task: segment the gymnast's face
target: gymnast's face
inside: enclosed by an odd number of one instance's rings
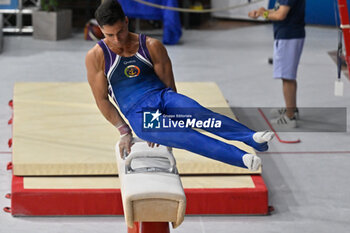
[[[119,47],[123,46],[126,44],[128,37],[129,32],[128,29],[128,19],[126,16],[124,21],[117,21],[115,24],[111,25],[104,25],[101,29],[107,41],[114,46]]]

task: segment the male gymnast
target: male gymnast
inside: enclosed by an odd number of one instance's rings
[[[202,134],[190,127],[180,130],[143,130],[143,111],[150,108],[158,110],[160,114],[167,115],[186,114],[203,120],[208,117],[222,122],[220,130],[212,128],[203,129],[228,140],[236,140],[241,141],[259,151],[266,151],[268,147],[267,142],[273,138],[274,134],[268,131],[256,132],[234,120],[205,108],[191,98],[178,93],[176,88],[170,59],[164,46],[160,41],[144,35],[128,32],[128,20],[118,2],[114,0],[106,0],[98,8],[95,13],[96,19],[105,37],[94,46],[86,55],[86,65],[88,81],[97,105],[104,117],[119,130],[121,136],[119,146],[121,155],[124,150],[130,154],[132,143],[132,131],[122,118],[119,112],[109,100],[109,95],[113,98],[123,115],[127,118],[132,129],[138,137],[148,142],[149,146],[154,147],[155,144],[184,149],[222,162],[241,167],[254,171],[260,168],[261,160],[258,156],[250,154],[234,146]],[[175,118],[174,121],[180,120]]]

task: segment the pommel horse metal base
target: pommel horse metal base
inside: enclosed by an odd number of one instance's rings
[[[162,233],[169,232],[169,223],[170,221],[175,229],[183,222],[186,208],[186,199],[182,184],[176,166],[176,162],[172,153],[167,147],[162,146],[151,148],[146,142],[134,137],[134,144],[129,155],[124,154],[121,156],[119,152],[119,142],[116,146],[116,154],[121,185],[122,200],[125,219],[129,233],[134,233],[138,232],[146,233],[150,232],[155,233]]]

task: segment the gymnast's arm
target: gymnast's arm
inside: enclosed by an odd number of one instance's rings
[[[87,71],[87,78],[97,105],[99,109],[105,118],[113,125],[118,128],[121,134],[123,134],[119,143],[121,155],[123,154],[123,150],[126,149],[127,153],[130,153],[131,149],[132,134],[130,129],[129,131],[125,130],[125,125],[129,128],[121,116],[119,112],[115,107],[109,100],[108,95],[108,86],[107,79],[104,73],[104,57],[102,49],[97,45],[89,51],[86,56],[85,63]],[[120,130],[123,125],[123,131]]]
[[[175,84],[171,61],[166,50],[164,46],[160,41],[153,38],[147,37],[146,41],[146,45],[149,51],[153,64],[153,65],[155,72],[159,78],[166,86],[172,88],[176,93],[177,91],[176,86]]]

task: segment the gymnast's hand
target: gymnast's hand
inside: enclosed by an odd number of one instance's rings
[[[128,155],[131,151],[131,147],[134,143],[132,141],[132,134],[131,132],[126,134],[122,136],[121,137],[119,143],[120,156],[123,157],[124,153],[124,150]]]

